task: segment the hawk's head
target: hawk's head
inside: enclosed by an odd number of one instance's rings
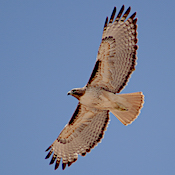
[[[81,96],[83,96],[85,92],[85,87],[81,88],[75,88],[71,90],[67,93],[67,95],[71,95],[78,99],[79,100]]]

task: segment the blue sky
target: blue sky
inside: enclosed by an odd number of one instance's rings
[[[11,174],[16,175],[26,174],[41,175],[64,174],[75,175],[84,174],[97,174],[140,175],[157,174],[162,175],[175,173],[175,116],[174,112],[175,96],[174,90],[175,84],[175,57],[175,33],[174,12],[175,1],[169,0],[166,1],[162,0],[133,0],[132,2],[128,0],[118,1],[110,0],[68,1],[58,1],[32,0],[20,1],[0,0],[0,21],[1,25],[0,30],[1,35],[0,46],[0,143],[1,156],[0,158],[0,174],[7,175]],[[119,10],[123,4],[127,7],[132,6],[131,14],[137,10],[138,24],[138,34],[139,44],[137,67],[123,93],[143,91],[145,98],[145,103],[141,113],[137,120],[127,127],[123,125],[111,114],[110,116],[111,120],[102,142],[85,157],[79,156],[78,161],[70,167],[63,171],[60,166],[56,172],[54,166],[49,165],[50,160],[44,160],[46,155],[45,150],[57,137],[74,112],[77,102],[75,98],[66,95],[69,90],[75,87],[83,87],[88,80],[94,66],[99,45],[101,41],[102,31],[106,16],[110,16],[114,6]]]

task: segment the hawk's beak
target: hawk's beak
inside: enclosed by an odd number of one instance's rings
[[[67,95],[71,95],[71,91],[70,90],[67,94]]]

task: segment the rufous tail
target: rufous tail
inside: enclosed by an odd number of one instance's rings
[[[116,94],[121,97],[122,97],[123,101],[122,105],[126,107],[126,109],[124,110],[120,110],[113,108],[114,109],[110,109],[110,113],[111,112],[125,125],[131,124],[137,117],[139,115],[140,111],[143,106],[144,100],[144,94],[143,96],[142,92],[135,92],[137,93],[121,94]]]

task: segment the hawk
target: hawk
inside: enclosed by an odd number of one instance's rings
[[[132,73],[135,69],[136,64],[137,36],[137,24],[136,12],[130,16],[126,21],[126,19],[130,12],[131,8],[130,6],[122,16],[124,9],[124,4],[115,19],[116,8],[115,6],[108,23],[108,17],[106,18],[103,31],[101,44],[100,44],[94,68],[87,84],[82,88],[75,88],[68,92],[68,95],[72,95],[79,100],[77,107],[70,120],[61,132],[57,138],[46,151],[49,151],[46,159],[50,157],[53,154],[50,164],[55,163],[55,169],[58,168],[62,158],[62,169],[64,170],[67,164],[69,166],[76,161],[79,155],[84,156],[102,140],[109,121],[109,112],[113,113],[119,120],[121,122],[125,125],[131,124],[136,119],[139,114],[144,102],[144,95],[140,92],[125,94],[118,94],[126,85]]]

